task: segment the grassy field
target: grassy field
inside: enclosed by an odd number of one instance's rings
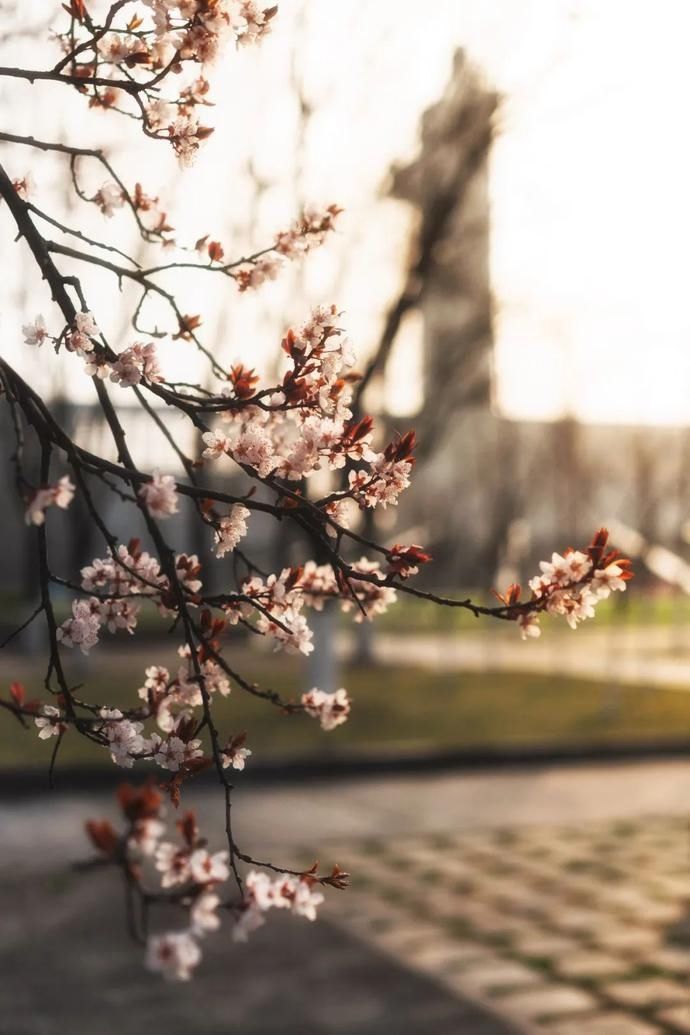
[[[290,716],[236,688],[228,698],[217,700],[216,713],[219,727],[227,733],[249,730],[249,744],[257,758],[286,757],[323,757],[346,751],[386,752],[508,745],[619,742],[646,738],[690,736],[690,694],[669,690],[603,685],[572,678],[518,673],[436,673],[408,668],[348,668],[343,674],[343,685],[347,686],[354,703],[350,722],[330,733],[321,733],[317,723],[301,715]],[[82,695],[112,705],[133,704],[143,671],[152,656],[138,653],[102,660],[93,677],[83,672],[89,686]],[[302,688],[299,661],[280,655],[251,655],[246,647],[239,647],[232,658],[235,668],[295,700]],[[52,743],[39,741],[34,730],[25,733],[8,713],[0,716],[0,767],[48,765]],[[103,752],[78,736],[67,734],[61,750],[61,763],[110,764]],[[11,666],[6,658],[4,696],[10,679],[23,678],[30,693],[40,696],[41,677],[31,662],[18,660]]]
[[[657,626],[685,625],[690,628],[690,596],[679,592],[636,593],[634,582],[629,592],[614,595],[597,605],[596,627]],[[475,620],[472,615],[462,609],[436,606],[433,603],[400,594],[396,605],[377,620],[377,627],[391,631],[426,633],[433,632],[461,633],[466,631],[494,633],[506,624],[488,620]],[[497,606],[497,599],[480,590],[449,590],[445,595],[462,599],[469,598],[480,605]]]

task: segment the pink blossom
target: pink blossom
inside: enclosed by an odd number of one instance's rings
[[[178,512],[178,497],[175,480],[172,475],[162,475],[159,470],[154,470],[151,481],[144,483],[138,492],[151,516],[162,520]]]
[[[62,509],[68,508],[75,494],[75,487],[68,476],[64,476],[51,486],[36,490],[34,494],[29,501],[25,513],[25,523],[41,526],[45,520],[45,512],[49,507],[54,505]]]
[[[99,714],[105,721],[101,729],[109,741],[112,762],[126,768],[131,768],[135,760],[141,753],[144,747],[144,741],[141,735],[143,724],[139,722],[133,722],[123,717],[123,713],[118,709],[101,708]]]
[[[220,851],[212,854],[202,847],[191,853],[189,864],[192,878],[196,883],[203,884],[221,882],[227,880],[229,876],[228,851]]]
[[[192,971],[199,964],[201,957],[201,951],[190,931],[178,931],[150,937],[147,944],[146,965],[149,970],[161,973],[164,978],[169,981],[186,981],[190,979]]]
[[[73,617],[62,623],[57,629],[56,633],[58,641],[69,647],[78,646],[83,654],[88,654],[91,648],[97,644],[100,630],[100,603],[95,597],[88,600],[74,600],[72,604]]]
[[[153,754],[154,761],[161,767],[176,773],[185,763],[203,756],[200,739],[193,739],[187,742],[175,735],[171,735],[164,741],[158,734],[153,733],[150,739],[145,745]]]
[[[196,936],[204,936],[207,931],[219,929],[220,925],[220,920],[217,914],[217,909],[220,903],[219,896],[209,891],[204,891],[195,899],[190,911],[191,929]]]
[[[110,375],[111,381],[118,383],[123,387],[129,387],[140,383],[143,377],[151,383],[159,383],[163,381],[156,353],[155,343],[143,343],[137,342],[122,352],[112,367]]]
[[[264,478],[268,476],[277,465],[278,461],[274,454],[273,444],[267,432],[259,426],[250,425],[243,430],[232,446],[232,455],[237,462],[254,468],[260,477]]]

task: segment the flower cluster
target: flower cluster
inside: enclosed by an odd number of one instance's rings
[[[288,910],[295,915],[300,916],[312,921],[316,919],[316,909],[324,900],[323,894],[313,890],[314,880],[310,874],[293,875],[282,874],[272,879],[264,873],[252,870],[247,876],[245,884],[245,897],[242,907],[233,929],[233,940],[245,942],[249,934],[265,923],[264,914],[269,910],[275,908]]]
[[[85,592],[99,595],[74,600],[72,604],[72,617],[61,624],[57,631],[58,640],[66,647],[79,646],[84,654],[97,644],[101,627],[112,633],[122,630],[132,634],[136,628],[141,605],[134,598],[148,598],[155,602],[162,614],[170,614],[172,601],[169,579],[161,573],[159,562],[147,552],[142,550],[139,540],[133,538],[127,546],[121,544],[108,558],[94,558],[92,563],[81,570],[81,586]],[[195,555],[182,554],[175,558],[176,578],[182,589],[187,591],[192,605],[202,585],[198,577],[200,566]]]
[[[100,332],[92,314],[88,312],[78,312],[75,317],[74,325],[66,331],[64,337],[66,350],[75,353],[84,360],[84,369],[88,376],[104,379],[109,377],[111,381],[125,387],[137,385],[144,379],[153,385],[163,381],[154,342],[136,342],[127,348],[112,363],[107,359],[105,350],[95,341]],[[24,344],[40,346],[47,340],[56,341],[49,333],[43,316],[39,314],[33,322],[23,325]]]
[[[239,942],[246,941],[249,934],[264,923],[265,914],[272,909],[280,909],[313,921],[324,898],[319,885],[341,889],[347,887],[350,876],[335,864],[330,873],[318,875],[316,865],[304,872],[277,872],[271,876],[257,869],[250,869],[243,884],[238,881],[241,898],[234,901],[223,896],[223,888],[232,874],[229,850],[210,851],[200,833],[194,813],[188,810],[175,824],[179,838],[174,841],[164,839],[162,796],[150,782],[139,787],[120,785],[117,796],[126,827],[120,834],[108,820],[91,820],[86,823],[87,835],[103,862],[124,868],[131,891],[141,896],[143,910],[156,901],[171,904],[186,913],[186,922],[176,929],[150,935],[146,944],[146,966],[169,981],[187,981],[201,960],[204,937],[221,926],[220,912],[225,912],[233,917],[232,939]],[[161,891],[145,886],[149,878],[159,880]]]
[[[625,590],[627,581],[633,577],[630,561],[614,550],[607,550],[608,534],[607,529],[600,529],[585,552],[568,548],[563,554],[553,553],[551,560],[540,562],[540,574],[529,581],[532,597],[525,605],[520,603],[520,586],[510,586],[505,596],[498,597],[509,608],[510,614],[517,622],[523,639],[538,638],[540,634],[539,615],[543,612],[564,617],[571,628],[575,629],[583,621],[594,616],[597,603],[609,597],[612,592]]]
[[[181,647],[178,652],[181,658],[181,663],[174,676],[164,666],[150,666],[145,670],[146,681],[137,691],[140,698],[147,702],[159,728],[168,733],[173,732],[182,719],[189,720],[193,709],[202,705],[203,697],[188,647]],[[196,660],[208,694],[212,696],[216,694],[225,697],[231,693],[231,685],[219,665],[211,658]]]
[[[99,716],[105,720],[100,730],[107,739],[110,749],[112,762],[126,768],[131,768],[136,757],[145,751],[145,741],[141,734],[143,723],[127,720],[119,709],[110,709],[105,707],[100,709]]]
[[[274,244],[266,253],[247,260],[242,264],[238,270],[231,273],[236,281],[241,292],[251,289],[257,289],[267,281],[275,280],[283,265],[283,260],[294,260],[302,257],[314,248],[323,244],[328,234],[335,229],[335,221],[342,210],[332,203],[325,210],[307,209],[289,230],[278,233]]]
[[[80,91],[88,95],[91,107],[122,109],[142,120],[147,135],[169,140],[182,164],[189,164],[200,144],[213,131],[199,123],[198,107],[208,105],[208,81],[198,70],[213,63],[226,43],[233,40],[240,46],[258,43],[270,33],[277,7],[263,7],[254,0],[143,0],[146,8],[120,25],[112,10],[106,25],[98,27],[87,15],[82,0],[72,0],[69,9],[73,16],[70,29],[57,37],[69,61],[72,74],[78,77]],[[107,183],[102,186],[93,199],[108,217],[122,203],[122,197],[116,184]],[[175,83],[174,94],[165,99],[155,86],[163,80],[168,87]],[[134,88],[141,99],[138,108],[123,107]],[[111,78],[106,84],[90,84],[95,76]],[[192,70],[192,77],[181,75],[186,67]]]
[[[315,307],[309,320],[298,330],[289,330],[281,344],[289,365],[278,388],[258,394],[255,374],[241,367],[232,369],[229,386],[223,390],[229,401],[219,415],[229,426],[227,431],[216,428],[204,433],[202,459],[214,462],[227,455],[260,478],[298,481],[322,470],[341,471],[348,463],[357,467],[350,471],[348,488],[329,497],[322,506],[331,520],[347,528],[353,518],[350,503],[363,508],[396,504],[399,495],[409,484],[415,439],[413,431],[398,437],[379,453],[373,447],[374,427],[369,417],[353,423],[350,404],[357,375],[353,372],[355,353],[337,325],[339,313],[334,305]],[[260,406],[254,400],[268,394],[268,403]]]
[[[152,342],[146,343],[137,342],[119,354],[118,359],[111,367],[110,380],[124,387],[129,387],[140,383],[143,378],[152,383],[160,383],[162,379],[155,346]]]
[[[87,600],[76,599],[72,602],[72,617],[64,621],[56,630],[57,641],[68,647],[78,646],[83,654],[87,654],[98,642],[101,625],[101,602],[95,598]]]
[[[134,537],[127,545],[121,544],[107,557],[94,559],[91,564],[81,569],[81,586],[84,591],[114,598],[130,596],[143,596],[158,595],[167,585],[167,581],[162,577],[158,560],[142,549],[140,541]]]
[[[315,688],[303,694],[301,701],[305,711],[310,716],[318,719],[323,730],[328,731],[332,730],[346,721],[350,713],[351,703],[346,690],[341,688],[332,693],[326,692]]]
[[[86,359],[89,353],[93,352],[96,344],[96,340],[100,332],[92,313],[86,311],[76,313],[73,325],[65,334],[65,345],[69,352],[74,352],[81,357]]]
[[[217,557],[222,557],[227,553],[234,550],[247,533],[247,520],[251,512],[241,504],[234,504],[226,515],[220,518],[215,529],[215,552]]]

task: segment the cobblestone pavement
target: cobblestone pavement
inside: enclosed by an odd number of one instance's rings
[[[467,831],[455,836],[400,837],[329,846],[331,852],[358,875],[347,913],[340,908],[331,917],[368,945],[374,945],[457,994],[487,1005],[522,1031],[544,1035],[649,1035],[690,1033],[690,837],[686,820],[653,817],[645,820],[590,823],[567,828],[541,827]]]

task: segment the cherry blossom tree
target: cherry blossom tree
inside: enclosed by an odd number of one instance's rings
[[[227,916],[235,940],[244,941],[271,909],[284,909],[313,921],[326,888],[343,889],[349,876],[337,866],[304,870],[253,857],[239,842],[232,823],[233,772],[252,763],[251,737],[241,730],[219,728],[213,702],[234,692],[250,694],[295,720],[317,721],[325,732],[335,730],[348,719],[352,703],[344,687],[330,694],[317,687],[291,700],[235,670],[225,651],[229,631],[240,624],[270,641],[276,650],[309,654],[313,646],[308,614],[334,602],[356,622],[369,622],[405,593],[473,614],[516,623],[524,639],[539,636],[542,612],[563,616],[573,628],[594,614],[595,605],[631,578],[629,562],[608,549],[605,529],[582,551],[569,549],[543,563],[526,596],[514,585],[491,607],[425,592],[409,582],[431,557],[419,544],[379,544],[358,532],[360,513],[395,505],[414,473],[415,434],[412,430],[381,443],[371,418],[351,413],[358,377],[354,350],[344,335],[341,312],[331,302],[315,309],[280,341],[285,371],[276,383],[266,384],[245,364],[226,368],[203,340],[203,314],[168,286],[168,275],[223,277],[240,293],[254,291],[328,240],[342,214],[336,204],[306,210],[250,255],[233,258],[209,232],[190,242],[178,240],[153,188],[116,168],[104,151],[77,137],[42,140],[0,131],[0,141],[11,146],[13,169],[0,168],[0,189],[41,313],[15,334],[25,350],[53,349],[72,376],[90,380],[118,459],[90,451],[62,428],[49,402],[1,355],[0,388],[12,416],[14,477],[37,558],[40,603],[2,646],[35,621],[44,621],[49,641],[41,695],[14,681],[0,704],[21,726],[53,744],[51,774],[65,737],[84,737],[122,769],[145,771],[144,783],[120,786],[121,830],[102,819],[85,824],[95,855],[84,867],[111,866],[127,889],[129,931],[145,948],[146,965],[169,980],[188,980],[201,959],[203,941]],[[148,147],[171,147],[184,167],[192,162],[212,131],[204,119],[212,102],[207,70],[219,53],[262,42],[278,13],[251,0],[72,0],[58,9],[57,60],[48,68],[1,67],[0,77],[79,91],[85,104],[149,137]],[[134,634],[145,607],[168,617],[179,654],[175,671],[150,660],[125,709],[98,700],[70,676],[71,656],[96,650],[101,639]],[[243,543],[256,513],[294,524],[318,550],[319,560],[268,574],[247,555]],[[105,234],[97,240],[45,210],[29,169],[40,152],[58,155],[78,200],[102,212]],[[58,509],[68,512],[78,493],[103,541],[102,554],[66,577],[56,572],[46,529]],[[212,852],[188,810],[169,832],[163,820],[165,799],[178,809],[186,782],[207,768],[215,771],[223,802],[226,847]],[[166,520],[186,507],[204,528],[217,558],[235,557],[235,582],[222,593],[208,593],[198,556],[177,552],[166,531]],[[125,305],[116,289],[129,282],[139,299],[127,316],[132,336],[116,345],[108,341],[79,277],[64,268],[68,261],[112,274],[112,308]],[[143,469],[131,452],[117,405],[126,391],[168,441],[178,460],[177,472]],[[199,352],[209,370],[204,383],[168,379],[156,345],[166,335]],[[104,487],[145,526],[146,537],[122,541],[110,527],[93,486]],[[146,265],[112,243],[105,231],[114,217],[129,219],[157,260]],[[154,903],[183,908],[184,923],[162,933],[149,932],[149,907]],[[193,428],[196,454],[186,453],[167,424],[166,411],[182,417]],[[216,464],[232,468],[244,478],[244,490],[234,495],[213,487]],[[301,491],[305,478],[330,470],[335,488],[320,499]],[[152,296],[166,305],[169,326],[145,329],[144,314]],[[54,591],[71,593],[71,615],[59,622]],[[93,194],[83,186],[83,168],[97,167],[103,182]],[[26,444],[29,436],[38,449],[39,469],[34,472]]]

